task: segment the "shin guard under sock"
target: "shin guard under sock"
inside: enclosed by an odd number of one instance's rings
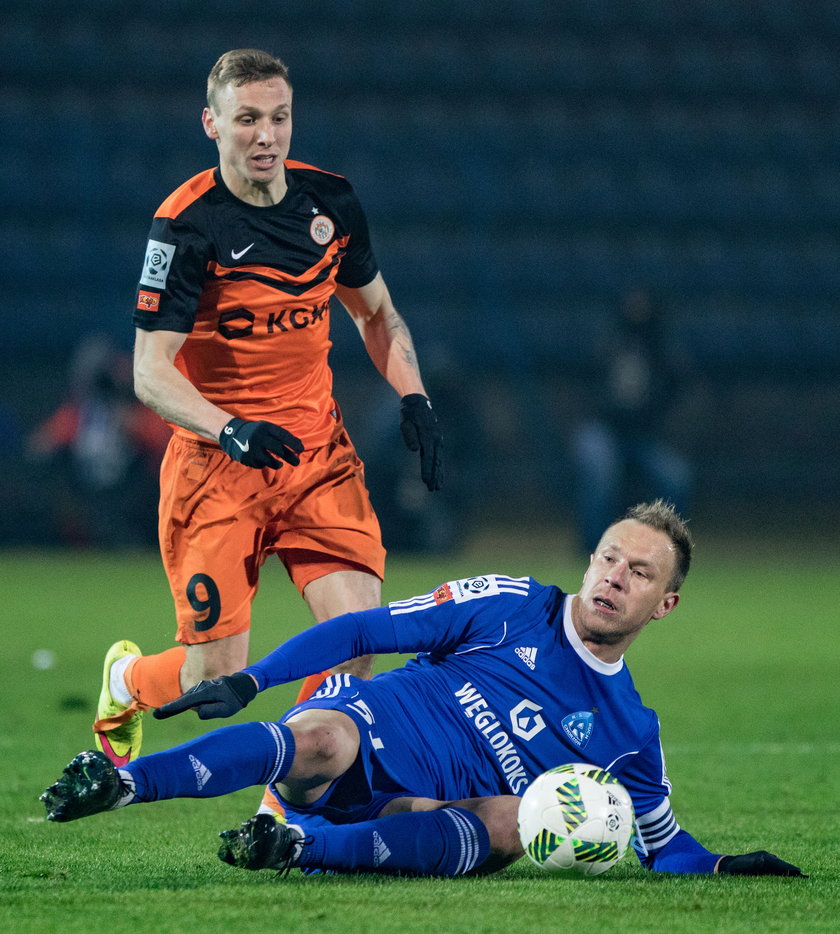
[[[281,781],[291,767],[295,753],[294,735],[286,725],[272,722],[254,722],[223,727],[163,752],[141,757],[122,767],[133,779],[137,801],[151,801],[182,797],[216,797],[250,786]]]
[[[180,671],[186,657],[186,650],[184,646],[179,646],[154,655],[139,656],[127,667],[124,678],[129,692],[138,702],[141,708],[145,710],[158,707],[181,696]]]

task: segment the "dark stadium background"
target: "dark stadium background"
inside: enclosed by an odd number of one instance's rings
[[[694,521],[727,528],[814,528],[836,513],[840,483],[840,106],[840,5],[824,0],[703,0],[520,0],[514,3],[425,0],[417,3],[323,0],[284,2],[51,0],[40,5],[7,0],[0,15],[0,250],[2,274],[2,367],[0,371],[0,544],[37,545],[56,541],[50,472],[24,457],[27,434],[64,398],[72,350],[84,336],[102,331],[130,351],[132,301],[151,213],[175,186],[216,159],[199,123],[206,74],[221,51],[240,46],[264,47],[289,63],[296,94],[293,157],[349,176],[366,206],[381,268],[414,334],[431,394],[446,426],[449,488],[418,521],[417,541],[442,550],[483,524],[568,527],[573,515],[566,447],[569,430],[591,404],[590,366],[609,314],[629,286],[651,287],[669,311],[673,342],[689,348],[694,364],[692,389],[668,429],[697,470]],[[372,464],[400,445],[393,402],[381,388],[349,321],[337,313],[334,328],[337,392],[363,456]]]

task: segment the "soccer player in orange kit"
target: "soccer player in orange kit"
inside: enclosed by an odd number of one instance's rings
[[[356,323],[370,358],[401,398],[401,432],[410,450],[420,450],[422,478],[430,491],[442,486],[442,437],[420,374],[409,330],[394,306],[372,251],[365,214],[350,184],[343,177],[288,159],[292,128],[292,90],[285,64],[264,52],[248,49],[225,52],[210,72],[202,127],[219,149],[219,166],[195,175],[162,203],[153,220],[136,299],[135,390],[141,400],[175,427],[161,470],[160,549],[176,607],[178,647],[145,657],[128,639],[115,643],[106,656],[95,731],[97,745],[118,765],[135,758],[140,751],[143,712],[172,700],[199,681],[238,671],[247,664],[251,607],[265,557],[277,553],[317,621],[379,605],[385,553],[364,481],[363,467],[346,432],[332,392],[332,375],[328,363],[331,297],[335,295]],[[361,677],[370,677],[371,655],[341,667]]]

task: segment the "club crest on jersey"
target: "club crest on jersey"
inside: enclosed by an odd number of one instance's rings
[[[150,239],[148,242],[146,254],[144,259],[143,270],[140,280],[140,285],[155,288],[165,288],[168,275],[171,267],[171,263],[177,246]]]
[[[594,726],[594,715],[589,711],[578,711],[565,716],[561,721],[561,725],[566,736],[580,748],[584,748],[588,743],[591,737]]]
[[[327,245],[333,238],[335,231],[335,227],[334,223],[328,216],[318,214],[312,220],[310,226],[310,235],[315,243],[321,246]]]

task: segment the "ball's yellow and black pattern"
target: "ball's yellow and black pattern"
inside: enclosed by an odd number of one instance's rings
[[[586,763],[571,763],[551,769],[539,776],[525,792],[519,810],[520,839],[526,854],[535,864],[550,871],[568,871],[581,875],[596,875],[603,872],[624,856],[633,832],[634,816],[631,798],[623,785],[606,770]]]
[[[564,843],[566,838],[555,834],[546,830],[542,830],[531,842],[526,849],[526,853],[533,861],[539,865],[544,864],[559,847]]]
[[[561,773],[584,774],[592,780],[600,784],[619,784],[618,780],[609,772],[595,766],[586,766],[585,771],[581,770],[579,764],[575,763],[571,763],[549,770],[548,774]]]

